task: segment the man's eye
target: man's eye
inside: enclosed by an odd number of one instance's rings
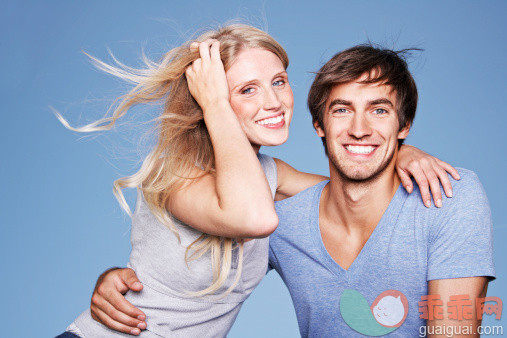
[[[342,114],[347,112],[347,109],[345,108],[336,108],[338,109],[334,109],[333,112],[333,113]]]
[[[284,80],[276,80],[278,81],[274,81],[273,84],[275,86],[280,86],[286,83],[285,82]]]
[[[253,89],[254,88],[249,87],[244,89],[240,92],[243,94],[248,94],[252,93]]]
[[[379,115],[386,114],[387,112],[387,110],[379,108],[375,110],[374,113],[374,114]]]

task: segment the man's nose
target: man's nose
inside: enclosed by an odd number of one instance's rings
[[[277,92],[272,88],[271,88],[266,91],[265,90],[263,109],[267,111],[269,110],[273,110],[275,111],[280,109],[282,105],[282,104]]]
[[[355,137],[356,138],[362,138],[366,136],[371,135],[371,128],[368,119],[363,113],[355,112],[348,131],[350,135]]]

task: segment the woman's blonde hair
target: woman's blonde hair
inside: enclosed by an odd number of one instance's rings
[[[132,175],[115,181],[113,191],[122,208],[131,216],[133,216],[121,190],[127,187],[141,189],[147,203],[155,216],[179,237],[178,230],[174,225],[166,208],[167,203],[173,193],[187,182],[201,177],[190,177],[197,164],[207,174],[214,174],[215,162],[213,148],[210,137],[204,122],[202,110],[190,94],[185,75],[186,68],[199,57],[199,52],[189,50],[190,43],[214,39],[220,41],[220,55],[226,71],[228,70],[240,52],[246,48],[260,48],[275,53],[287,69],[289,61],[285,50],[267,33],[251,26],[239,24],[232,24],[204,33],[197,38],[167,52],[158,63],[143,57],[146,68],[136,69],[128,67],[114,59],[117,65],[111,66],[89,55],[96,67],[103,71],[136,85],[131,91],[114,101],[118,103],[111,116],[78,128],[71,127],[63,117],[55,111],[57,118],[69,129],[80,132],[88,132],[112,129],[116,120],[125,115],[130,108],[138,104],[163,103],[163,112],[155,119],[159,132],[158,139],[154,148],[145,159],[139,171]],[[243,254],[243,242],[236,243],[234,239],[203,234],[186,248],[186,262],[197,259],[210,250],[213,273],[213,283],[204,290],[189,293],[195,297],[215,293],[225,284],[231,272],[232,256],[233,250],[238,250],[238,269],[234,281],[224,294],[229,293],[237,283],[241,275]]]

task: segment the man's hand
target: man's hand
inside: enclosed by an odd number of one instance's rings
[[[146,315],[140,310],[127,301],[123,295],[129,290],[140,292],[143,287],[133,270],[129,268],[112,268],[104,272],[98,279],[92,296],[90,309],[92,318],[110,328],[114,330],[133,335],[139,335],[142,330],[146,329]]]

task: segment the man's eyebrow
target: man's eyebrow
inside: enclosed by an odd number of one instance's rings
[[[328,109],[330,109],[335,105],[339,105],[352,106],[352,102],[350,101],[345,100],[341,99],[335,99],[331,101],[328,106]]]
[[[382,104],[386,104],[394,108],[394,107],[393,103],[389,100],[385,98],[378,98],[380,99],[371,100],[373,101],[368,101],[368,105],[370,106]]]

